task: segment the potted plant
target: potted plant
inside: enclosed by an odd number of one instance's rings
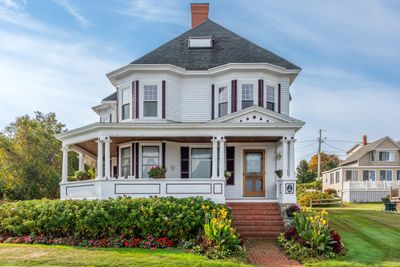
[[[232,175],[231,172],[225,170],[224,174],[225,178],[225,179],[229,179]]]
[[[283,174],[282,170],[276,170],[275,173],[277,176],[277,177],[281,179],[283,175]]]
[[[167,170],[165,167],[157,166],[153,166],[148,172],[149,177],[153,178],[154,179],[160,179],[165,178],[165,177]]]
[[[294,217],[294,213],[300,211],[300,206],[297,204],[294,204],[290,205],[290,206],[286,208],[286,213],[289,218],[293,218]]]

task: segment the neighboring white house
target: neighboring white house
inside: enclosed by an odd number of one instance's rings
[[[61,190],[61,199],[99,199],[122,196],[140,197],[157,196],[172,196],[177,197],[202,196],[220,203],[230,202],[261,201],[287,203],[296,203],[295,154],[295,134],[305,123],[290,116],[290,87],[299,73],[300,68],[286,60],[230,31],[208,18],[208,5],[204,4],[192,5],[192,28],[156,49],[129,64],[111,72],[107,76],[116,91],[92,109],[100,116],[100,121],[58,135],[58,139],[62,141],[63,159]],[[80,169],[89,161],[96,162],[97,179],[84,181],[68,181],[68,154],[71,150],[79,153]],[[148,169],[155,165],[167,167],[166,179],[152,179],[148,177]],[[282,170],[282,178],[277,178],[276,170]],[[225,180],[225,171],[231,172],[232,176]],[[195,12],[197,7],[207,12]]]
[[[336,189],[339,195],[346,202],[377,202],[382,200],[380,199],[390,194],[390,188],[399,188],[400,182],[400,145],[390,137],[385,137],[370,143],[367,142],[367,137],[363,136],[361,144],[354,145],[347,153],[347,159],[342,162],[337,168],[327,171],[323,173],[323,190],[330,188]]]

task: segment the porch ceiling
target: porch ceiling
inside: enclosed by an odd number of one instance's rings
[[[160,141],[168,141],[182,143],[211,143],[211,136],[197,137],[141,137],[143,138],[135,137],[111,137],[112,142],[111,145],[111,156],[113,157],[117,156],[117,146],[124,143],[133,142]],[[226,136],[227,143],[236,143],[265,142],[275,142],[279,141],[282,137],[280,136],[262,137],[256,136],[258,137],[251,136],[247,137],[241,136],[242,137],[232,136]],[[79,148],[88,152],[94,155],[97,155],[97,144],[94,140],[74,144]]]

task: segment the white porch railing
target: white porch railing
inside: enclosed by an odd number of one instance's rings
[[[210,199],[217,203],[225,203],[225,179],[184,179],[180,178],[154,179],[134,179],[130,178],[126,179],[122,178],[123,179],[91,180],[60,183],[60,193],[61,199],[103,199],[120,197],[125,196],[129,196],[133,198],[155,196],[164,197],[171,196],[179,198],[198,196]]]
[[[379,190],[379,189],[383,190],[387,190],[391,188],[392,187],[399,187],[400,185],[400,181],[346,181],[348,182],[343,182],[343,191],[358,190]]]

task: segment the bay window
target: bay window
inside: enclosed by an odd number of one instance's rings
[[[145,178],[149,178],[148,172],[152,167],[159,166],[160,162],[159,161],[160,152],[159,150],[159,146],[143,146],[142,149],[142,177]]]
[[[269,110],[274,111],[275,109],[275,92],[274,87],[270,86],[267,86],[266,91],[266,108]]]
[[[383,181],[392,181],[392,170],[381,170],[380,173],[380,180]]]
[[[219,117],[220,117],[224,116],[228,114],[228,100],[227,91],[227,87],[220,87],[218,91],[218,101],[219,113]]]
[[[158,115],[158,92],[157,85],[144,85],[144,89],[143,108],[143,117],[157,117]]]
[[[125,148],[121,148],[121,176],[123,177],[127,177],[131,175],[131,147],[127,147]]]
[[[211,177],[212,165],[212,149],[210,148],[192,148],[191,151],[191,178],[209,178]]]
[[[130,89],[128,88],[122,90],[122,120],[125,120],[130,118],[130,98],[131,100],[130,93]]]
[[[253,84],[242,84],[242,109],[244,109],[246,108],[254,105],[254,95]]]

